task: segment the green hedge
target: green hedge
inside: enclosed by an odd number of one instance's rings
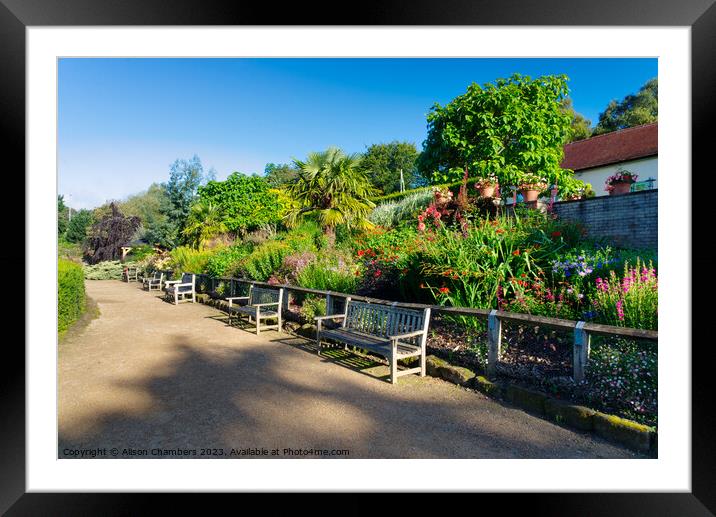
[[[58,266],[58,329],[59,333],[63,333],[72,323],[78,319],[85,309],[85,291],[83,270],[80,265],[71,261],[63,259],[59,259]]]

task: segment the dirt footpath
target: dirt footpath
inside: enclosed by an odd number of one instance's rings
[[[340,360],[317,357],[311,341],[271,331],[257,335],[228,325],[224,314],[211,307],[188,303],[175,306],[162,301],[157,292],[147,293],[136,283],[113,281],[87,281],[87,293],[99,304],[100,316],[79,332],[70,332],[59,348],[58,387],[59,419],[59,457],[72,457],[80,449],[106,449],[109,457],[196,457],[206,448],[217,457],[249,457],[264,450],[281,449],[280,457],[292,457],[284,449],[328,451],[332,457],[351,458],[636,458],[634,453],[591,436],[565,429],[444,381],[432,377],[404,376],[396,386],[385,382],[388,368],[348,354]],[[118,456],[109,453],[116,447]]]

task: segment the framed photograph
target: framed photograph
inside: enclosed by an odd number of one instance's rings
[[[702,214],[692,170],[708,168],[704,143],[712,137],[716,9],[709,0],[663,5],[545,1],[516,8],[500,4],[363,4],[349,24],[313,16],[314,9],[207,4],[111,3],[0,0],[3,74],[0,97],[12,170],[25,170],[25,351],[10,346],[2,390],[6,420],[0,508],[11,516],[58,510],[111,512],[140,504],[139,492],[530,492],[519,499],[541,514],[709,515],[716,511],[709,364],[705,347],[694,345],[692,324],[708,305],[692,299],[691,278],[708,282],[710,262],[691,249]],[[7,274],[18,275],[17,258],[7,257]]]

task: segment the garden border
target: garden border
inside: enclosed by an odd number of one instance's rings
[[[474,389],[491,398],[501,400],[530,413],[573,430],[592,433],[610,442],[617,443],[637,452],[648,454],[652,457],[658,457],[658,433],[654,428],[628,419],[600,412],[588,407],[551,397],[545,393],[503,381],[495,382],[464,367],[454,366],[445,360],[429,354],[426,361],[428,375],[434,376],[455,384]]]
[[[483,318],[488,322],[488,359],[487,370],[489,375],[493,375],[500,360],[501,351],[502,321],[526,324],[562,330],[570,330],[574,331],[573,350],[573,373],[572,377],[575,382],[581,382],[584,378],[584,371],[589,358],[591,335],[597,335],[658,341],[658,331],[622,327],[579,321],[569,320],[496,310],[444,306],[392,301],[344,293],[306,288],[284,284],[274,284],[242,278],[226,277],[212,277],[206,274],[196,274],[197,284],[197,293],[216,293],[216,282],[229,282],[230,297],[234,295],[236,282],[276,288],[283,288],[286,294],[283,300],[283,309],[288,308],[292,291],[298,293],[319,295],[326,298],[326,315],[334,314],[333,303],[335,298],[344,299],[349,298],[353,300],[411,309],[423,309],[430,308],[432,313],[442,313]],[[206,281],[210,282],[209,290],[199,288]]]

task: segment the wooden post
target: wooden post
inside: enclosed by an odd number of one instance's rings
[[[332,313],[332,297],[329,291],[326,295],[326,315],[331,315]]]
[[[286,289],[283,289],[282,307],[284,311],[288,311],[289,310],[290,300],[290,291]]]
[[[576,323],[574,333],[573,356],[573,379],[575,383],[579,383],[583,381],[585,376],[585,368],[588,360],[590,349],[590,336],[588,332],[584,330],[585,321],[580,321]]]
[[[497,316],[497,310],[493,309],[488,316],[488,358],[487,371],[490,376],[494,376],[496,373],[496,367],[498,362],[499,362],[501,350],[501,322]]]

